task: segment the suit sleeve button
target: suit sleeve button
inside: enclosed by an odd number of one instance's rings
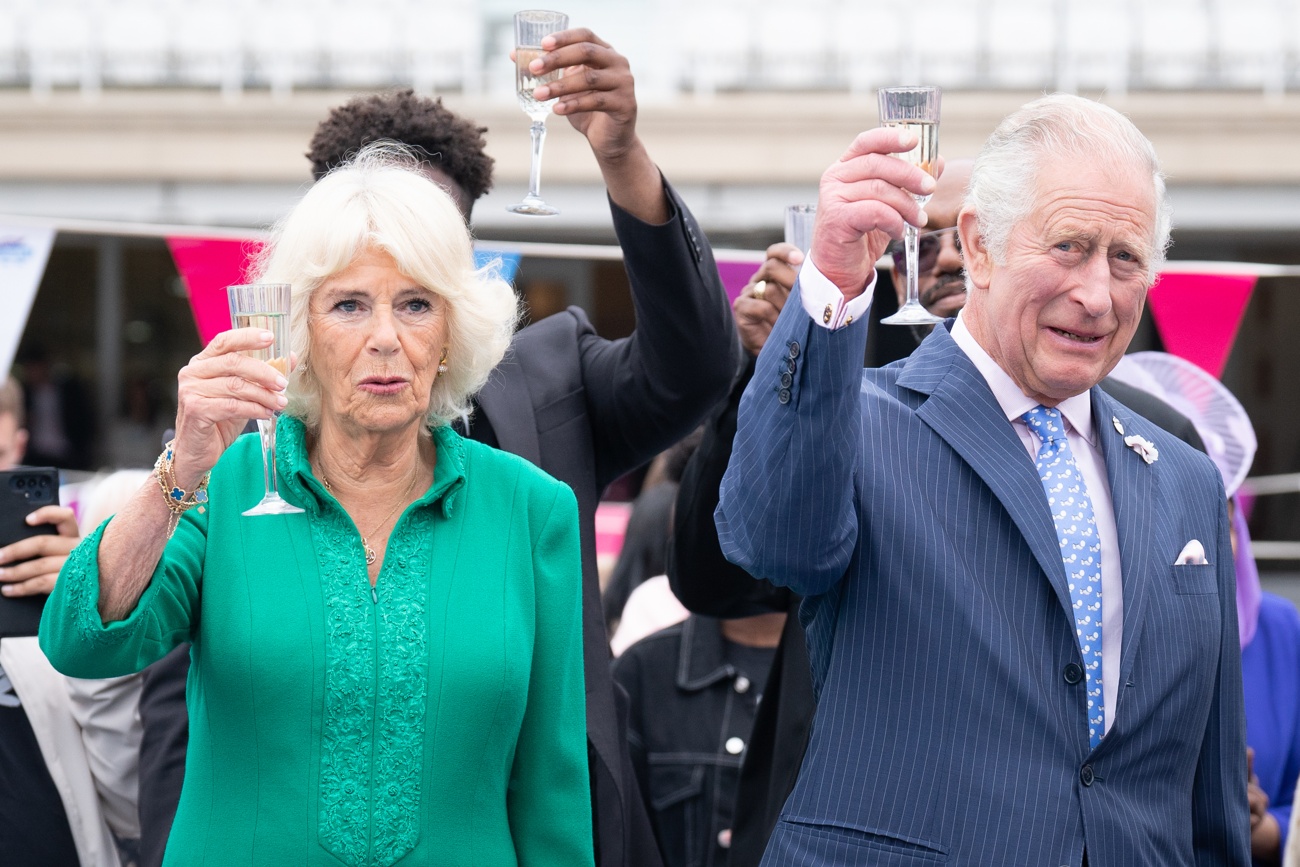
[[[1085,787],[1089,787],[1093,784],[1095,777],[1093,770],[1090,765],[1085,764],[1082,768],[1080,774],[1080,781]]]
[[[778,400],[780,404],[784,405],[789,403],[791,399],[791,391],[787,388],[781,388],[778,393]]]
[[[1065,666],[1063,673],[1063,677],[1066,683],[1072,685],[1079,683],[1083,677],[1083,672],[1081,666],[1076,663],[1071,662]]]
[[[780,380],[781,387],[789,389],[793,382],[793,378],[791,373],[787,372],[781,375]]]
[[[800,347],[797,341],[790,341],[788,348],[788,357],[791,359],[797,359],[800,353]]]

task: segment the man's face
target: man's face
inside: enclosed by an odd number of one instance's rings
[[[967,301],[962,258],[956,231],[942,231],[954,228],[970,176],[972,163],[967,159],[949,164],[938,181],[935,194],[925,206],[929,221],[920,238],[921,253],[918,280],[920,302],[932,313],[944,318],[956,315]],[[900,264],[894,282],[900,305],[904,302],[906,294],[906,265]],[[895,261],[902,264],[903,258],[900,254]]]
[[[1149,285],[1147,271],[1152,256],[1156,210],[1153,179],[1136,168],[1092,156],[1051,160],[1038,171],[1033,211],[1011,230],[1004,262],[995,263],[977,232],[975,213],[964,209],[958,220],[966,243],[965,256],[974,291],[964,314],[974,337],[1027,395],[1049,406],[1085,391],[1102,380],[1122,357],[1139,322]]]
[[[23,459],[28,432],[18,427],[16,418],[12,413],[4,412],[0,414],[0,470],[10,469],[18,465]]]

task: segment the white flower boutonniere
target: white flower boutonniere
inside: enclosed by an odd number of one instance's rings
[[[1158,460],[1159,454],[1155,444],[1139,435],[1131,435],[1124,438],[1125,445],[1132,449],[1149,465]]]

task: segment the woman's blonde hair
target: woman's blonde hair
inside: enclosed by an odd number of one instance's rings
[[[418,170],[418,161],[402,146],[384,142],[367,145],[353,158],[318,181],[278,226],[250,271],[254,282],[292,284],[291,344],[299,362],[289,381],[287,413],[301,419],[312,430],[320,424],[321,390],[313,371],[309,318],[310,296],[326,279],[346,269],[366,250],[381,250],[392,257],[400,272],[443,299],[447,326],[447,371],[433,379],[427,421],[433,426],[444,424],[468,411],[470,398],[485,384],[492,369],[504,356],[519,316],[519,303],[510,285],[500,278],[498,262],[480,269],[475,266],[471,236],[451,197]],[[442,347],[432,347],[431,358],[438,358]]]

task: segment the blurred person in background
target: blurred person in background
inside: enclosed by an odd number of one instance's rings
[[[57,673],[42,654],[34,637],[8,637],[0,640],[0,862],[9,867],[116,867],[130,864],[139,832],[134,803],[138,729],[133,728],[139,684],[71,680]],[[54,524],[57,534],[33,536],[0,549],[0,592],[13,597],[48,594],[79,535],[78,524],[71,508],[48,505],[32,513],[31,524]],[[23,399],[18,383],[10,377],[0,387],[0,469],[12,469],[24,459]],[[91,502],[106,502],[107,492]]]
[[[310,189],[278,227],[256,266],[255,280],[294,286],[288,340],[300,365],[282,371],[246,353],[270,347],[274,335],[253,327],[222,332],[179,373],[176,431],[149,479],[115,515],[87,536],[65,565],[41,622],[41,646],[56,668],[72,676],[108,677],[140,670],[183,641],[191,641],[190,705],[194,742],[164,863],[349,864],[515,863],[575,867],[593,863],[583,706],[580,561],[576,498],[568,488],[517,457],[464,439],[449,426],[506,352],[519,310],[512,289],[492,271],[475,268],[470,236],[451,199],[396,146],[371,146]],[[301,510],[298,514],[245,517],[265,485],[260,436],[239,436],[248,418],[269,419],[281,409],[275,455],[282,496]]]
[[[55,366],[44,346],[33,346],[23,352],[20,364],[25,392],[28,431],[27,458],[31,465],[57,467],[61,469],[88,469],[93,466],[95,435],[93,407],[77,377]]]
[[[17,380],[10,376],[0,382],[0,469],[10,469],[20,464],[23,460],[26,450],[28,435],[25,424],[25,409],[23,391]]]
[[[611,642],[614,680],[629,694],[628,741],[639,787],[666,867],[720,867],[727,863],[739,774],[770,665],[783,629],[785,613],[766,613],[751,617],[722,620],[690,614],[675,597],[663,572],[664,550],[670,541],[672,513],[680,478],[703,433],[702,427],[657,457],[647,475],[647,487],[638,497],[614,579],[606,592],[607,606],[618,583],[639,570],[643,573],[622,610],[606,609],[609,622],[619,621]]]
[[[617,643],[614,639],[622,629],[621,621],[630,599],[648,581],[660,579],[666,574],[666,557],[672,512],[682,472],[690,456],[698,445],[703,429],[698,429],[654,458],[644,476],[640,492],[633,502],[619,554],[602,595],[605,621],[611,633],[611,647],[616,657],[630,642],[623,635]],[[680,616],[669,615],[669,619],[652,628],[638,629],[637,639],[683,619],[686,615],[663,579],[661,590],[655,594],[669,597],[669,610],[681,612]],[[652,614],[650,622],[657,620]]]
[[[615,231],[622,247],[638,323],[632,337],[610,341],[599,337],[583,311],[575,307],[522,329],[492,379],[472,404],[466,435],[521,456],[568,484],[577,494],[581,519],[584,649],[588,751],[598,862],[606,867],[658,864],[657,850],[633,777],[624,732],[625,707],[611,680],[606,626],[602,613],[595,547],[594,513],[604,486],[686,435],[730,386],[737,352],[734,326],[708,242],[686,205],[656,168],[636,130],[637,105],[632,75],[625,58],[588,30],[575,29],[547,37],[541,70],[565,70],[565,75],[538,98],[559,98],[553,109],[587,138],[606,184]],[[361,97],[333,110],[317,129],[307,155],[318,178],[369,142],[384,138],[407,145],[422,155],[421,169],[449,192],[468,223],[474,202],[492,186],[492,160],[485,152],[481,128],[441,104],[406,92]],[[145,867],[158,866],[180,787],[187,728],[183,701],[187,656],[180,648],[147,673],[141,711],[145,726],[140,787]]]
[[[785,613],[777,612],[736,619],[719,619],[695,615],[643,638],[623,650],[613,664],[614,680],[628,692],[630,703],[628,738],[636,773],[666,867],[724,867],[728,862],[740,772],[772,661],[784,627]]]

